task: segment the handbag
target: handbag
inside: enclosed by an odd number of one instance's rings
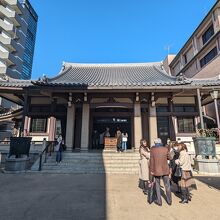
[[[122,137],[122,141],[124,142],[127,142],[127,137]]]
[[[151,182],[149,187],[148,190],[148,198],[147,199],[149,204],[150,204],[156,200],[157,200],[156,187],[155,180]]]
[[[182,177],[182,169],[179,164],[178,166],[177,164],[176,169],[174,175],[176,177]]]
[[[141,178],[140,180],[139,178],[138,187],[143,190],[144,188],[144,182]]]

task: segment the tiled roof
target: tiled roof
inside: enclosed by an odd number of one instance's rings
[[[214,79],[210,78],[205,80],[189,79],[181,75],[177,77],[171,76],[166,72],[160,62],[156,62],[152,63],[111,64],[90,64],[68,63],[64,63],[62,70],[56,77],[52,78],[43,77],[42,79],[33,81],[27,80],[19,80],[8,78],[5,80],[0,80],[0,87],[13,87],[22,88],[34,86],[58,86],[75,88],[82,89],[80,88],[91,89],[100,89],[98,88],[109,89],[113,88],[116,89],[144,89],[148,87],[166,88],[172,86],[173,87],[179,86],[187,88],[207,87],[212,86],[220,86],[220,79]]]
[[[65,86],[78,85],[86,86],[91,87],[129,87],[152,86],[163,86],[182,85],[191,83],[189,80],[179,80],[175,77],[168,75],[163,68],[161,63],[145,63],[123,64],[85,64],[65,63],[63,69],[59,75],[53,78],[47,80],[47,82],[40,82],[40,84],[59,85]]]
[[[31,81],[32,80],[21,80],[17,79],[7,78],[6,80],[0,79],[0,87],[10,87],[21,88],[28,87],[32,85],[33,85]]]
[[[216,77],[209,78],[197,79],[193,79],[191,84],[195,86],[206,86],[204,87],[213,86],[219,86],[220,84],[220,80],[218,76]]]

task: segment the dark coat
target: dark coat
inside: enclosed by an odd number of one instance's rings
[[[169,154],[168,148],[166,147],[160,146],[162,147],[152,147],[150,151],[150,172],[151,172],[153,176],[160,176],[169,175],[170,172],[168,162],[167,160],[170,159]]]

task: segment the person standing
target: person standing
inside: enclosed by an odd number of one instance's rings
[[[170,185],[170,181],[169,177],[170,171],[168,164],[168,160],[170,159],[169,155],[169,151],[168,148],[163,146],[160,138],[158,138],[154,140],[154,145],[151,149],[150,152],[150,174],[154,177],[155,181],[156,193],[157,198],[155,202],[157,205],[161,206],[162,204],[161,196],[160,181],[161,177],[163,180],[166,192],[166,200],[169,205],[173,204],[172,203],[171,190]]]
[[[98,149],[99,147],[99,134],[97,130],[94,130],[93,134],[92,135],[92,146],[94,149]]]
[[[145,139],[141,139],[140,142],[140,146],[139,151],[140,155],[139,168],[139,182],[143,191],[144,194],[147,194],[149,179],[150,181],[149,172],[149,166],[150,152],[150,148],[147,144],[147,141]]]
[[[117,128],[115,136],[117,139],[117,151],[119,152],[120,151],[121,153],[122,149],[122,134],[119,128]]]
[[[57,145],[55,146],[56,156],[56,164],[61,163],[62,159],[62,149],[63,151],[62,146],[62,137],[60,134],[57,139]]]
[[[180,177],[175,176],[175,174],[177,166],[175,162],[179,157],[178,144],[177,142],[171,142],[170,145],[170,164],[169,162],[171,172],[170,175],[170,177],[171,181],[177,185],[177,189],[176,194],[182,193],[181,192],[181,190],[178,183],[179,183]]]
[[[110,136],[110,131],[109,127],[106,127],[106,131],[104,133],[104,137],[110,137],[111,135]]]
[[[190,189],[197,189],[196,184],[193,178],[192,173],[191,160],[189,155],[188,152],[186,144],[182,143],[179,143],[178,145],[178,149],[180,153],[179,155],[179,159],[175,160],[175,163],[180,166],[181,170],[182,170],[182,174],[181,178],[179,182],[179,185],[181,189],[181,195],[182,199],[181,199],[180,203],[185,204],[183,203],[188,203],[188,201],[191,201],[191,196],[189,192]]]
[[[122,133],[122,151],[126,151],[127,149],[127,148],[128,134],[126,133]]]

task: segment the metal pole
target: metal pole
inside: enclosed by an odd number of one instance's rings
[[[216,116],[218,129],[220,129],[219,115],[217,101],[216,97],[214,100],[215,108]]]
[[[42,154],[40,154],[39,166],[38,171],[41,171],[42,161]]]
[[[200,93],[200,89],[197,89],[197,97],[198,101],[199,113],[200,119],[201,129],[204,129],[204,124],[202,112],[201,98]]]

